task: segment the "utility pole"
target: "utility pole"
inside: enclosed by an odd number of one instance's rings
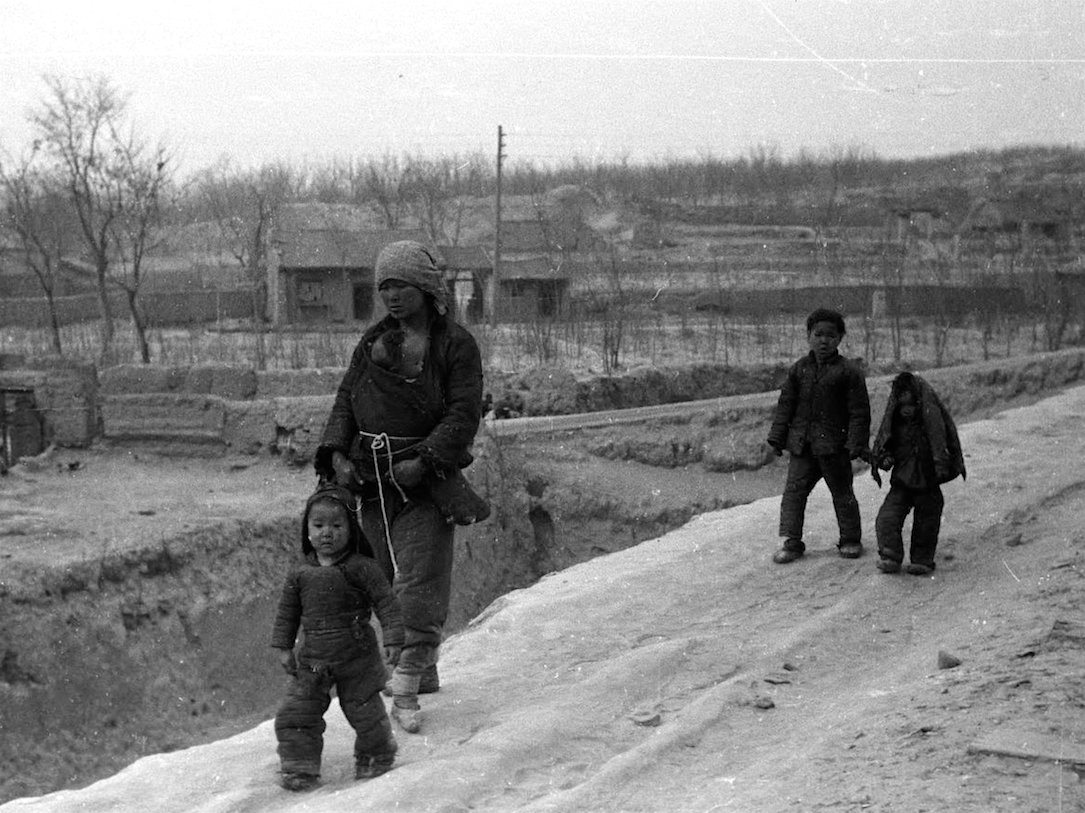
[[[496,171],[495,218],[495,232],[492,270],[489,281],[485,305],[488,312],[489,323],[492,328],[496,328],[499,313],[498,300],[500,289],[502,221],[502,168],[504,156],[504,138],[503,127],[498,125],[498,141]]]

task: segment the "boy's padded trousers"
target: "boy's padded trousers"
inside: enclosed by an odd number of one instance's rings
[[[820,480],[824,479],[830,492],[839,529],[839,543],[861,543],[861,522],[858,502],[854,494],[852,464],[847,451],[829,455],[791,455],[785,487],[781,500],[779,535],[785,539],[785,543],[801,552],[806,546],[802,544],[805,512],[809,495]]]
[[[326,727],[324,717],[331,703],[331,689],[335,687],[343,713],[355,732],[354,757],[356,761],[366,761],[371,757],[394,754],[397,748],[380,690],[373,691],[372,666],[359,659],[335,666],[325,665],[306,666],[301,664],[276,715],[275,729],[282,772],[320,775],[324,731]]]
[[[933,566],[944,505],[944,498],[940,487],[920,491],[893,484],[877,514],[875,525],[879,557],[900,563],[904,557],[902,530],[909,512],[913,512],[909,558],[911,563]]]

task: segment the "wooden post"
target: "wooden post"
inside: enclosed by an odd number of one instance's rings
[[[488,283],[485,305],[489,322],[491,327],[496,327],[499,315],[500,277],[502,218],[502,168],[504,153],[504,140],[503,129],[499,124],[498,129],[498,141],[496,171],[495,215],[495,233],[492,269]]]

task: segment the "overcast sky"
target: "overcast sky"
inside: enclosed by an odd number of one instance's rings
[[[574,159],[650,159],[745,155],[758,145],[774,145],[784,156],[861,145],[884,157],[907,157],[1024,144],[1085,145],[1085,0],[446,0],[312,0],[308,3],[238,0],[133,3],[110,0],[0,0],[0,146],[18,153],[29,140],[24,112],[44,97],[43,73],[71,76],[104,75],[130,96],[130,112],[141,133],[173,144],[187,172],[227,155],[243,167],[281,158],[296,163],[340,157],[412,154],[496,153],[498,124],[504,127],[508,160],[559,163]]]

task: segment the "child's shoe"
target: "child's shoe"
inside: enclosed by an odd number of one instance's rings
[[[933,564],[913,563],[908,564],[905,568],[906,572],[912,575],[922,576],[931,574],[935,568]]]
[[[877,569],[883,573],[890,574],[899,573],[901,569],[901,563],[891,559],[881,558],[876,564]]]
[[[421,730],[422,717],[422,713],[421,709],[417,707],[411,708],[407,707],[403,707],[393,703],[391,711],[391,716],[402,729],[409,733],[417,733]]]
[[[282,773],[280,783],[283,788],[289,791],[296,792],[306,791],[312,789],[318,784],[319,776],[311,773]]]
[[[773,561],[778,564],[787,564],[796,561],[804,555],[805,547],[800,540],[788,538],[784,542],[782,547],[774,554]]]
[[[375,778],[391,770],[393,766],[395,753],[360,758],[356,761],[355,780],[366,780]]]
[[[862,554],[863,548],[860,542],[843,542],[838,545],[838,552],[841,557],[850,559],[859,558]]]

